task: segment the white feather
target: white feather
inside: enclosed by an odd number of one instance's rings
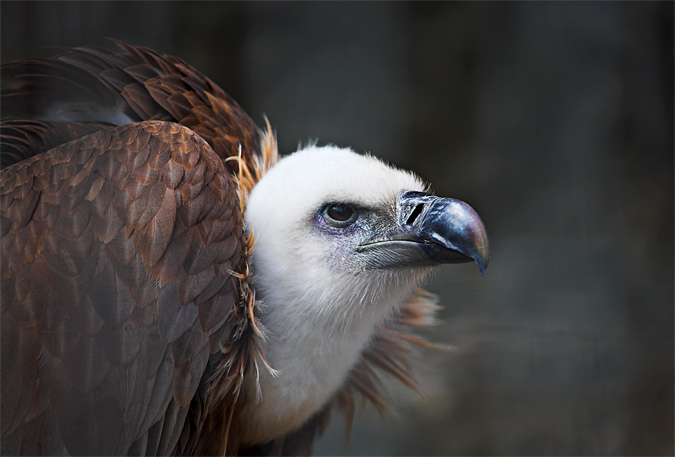
[[[300,425],[323,406],[339,388],[380,325],[415,291],[426,270],[417,269],[377,270],[353,270],[347,265],[333,262],[335,245],[315,228],[315,214],[323,203],[341,201],[394,211],[398,195],[405,191],[424,191],[424,184],[411,173],[395,169],[372,157],[357,154],[347,149],[312,145],[283,159],[264,176],[249,195],[245,213],[247,228],[253,230],[256,240],[252,259],[253,285],[262,302],[260,318],[270,336],[261,344],[264,357],[278,373],[276,377],[264,370],[260,370],[261,402],[250,402],[245,412],[247,436],[244,441],[263,442],[287,433]],[[252,380],[246,388],[255,391]]]

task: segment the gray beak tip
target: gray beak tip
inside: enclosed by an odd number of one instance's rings
[[[490,254],[489,243],[486,235],[486,231],[482,223],[479,218],[480,224],[479,229],[474,232],[474,251],[471,256],[476,263],[480,272],[481,276],[484,276],[488,266]]]

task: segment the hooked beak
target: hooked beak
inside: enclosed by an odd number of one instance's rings
[[[410,266],[428,266],[447,263],[458,263],[475,261],[481,274],[484,274],[489,262],[489,245],[486,231],[483,222],[473,208],[462,201],[450,198],[443,198],[421,192],[405,192],[399,196],[398,202],[396,226],[382,237],[368,241],[360,246],[360,252],[368,252],[373,268],[386,268]]]

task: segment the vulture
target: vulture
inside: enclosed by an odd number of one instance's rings
[[[72,48],[53,58],[16,60],[2,66],[1,294],[1,453],[12,455],[308,455],[335,408],[351,423],[355,408],[365,401],[384,411],[389,406],[381,380],[388,375],[415,389],[410,357],[416,345],[432,345],[411,331],[433,322],[434,297],[419,288],[422,280],[442,264],[474,261],[483,274],[490,256],[485,228],[478,214],[463,201],[434,196],[417,176],[346,148],[311,144],[280,159],[270,122],[262,130],[223,89],[179,58],[119,42],[117,51],[94,47]]]

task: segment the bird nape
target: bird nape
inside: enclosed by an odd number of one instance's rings
[[[2,260],[1,453],[15,455],[310,454],[314,439],[325,429],[332,407],[341,408],[350,424],[357,400],[365,399],[381,410],[387,407],[379,377],[387,374],[415,388],[410,359],[411,345],[430,345],[407,331],[432,322],[435,304],[418,286],[439,264],[475,261],[483,274],[488,262],[488,243],[484,226],[475,211],[461,201],[433,196],[416,176],[345,148],[310,146],[279,160],[270,124],[262,131],[223,90],[180,59],[119,42],[120,52],[90,47],[75,48],[53,58],[19,60],[2,66],[1,198]]]

